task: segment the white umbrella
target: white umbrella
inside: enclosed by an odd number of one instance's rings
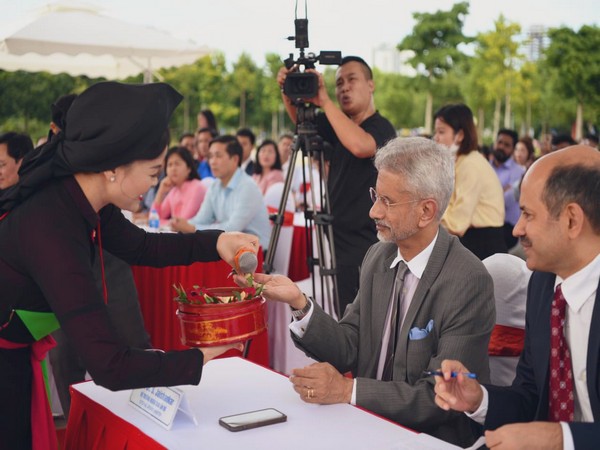
[[[212,53],[208,47],[175,38],[166,32],[153,28],[128,23],[102,15],[93,9],[60,5],[53,5],[47,12],[17,31],[5,37],[0,43],[0,69],[8,70],[47,71],[51,73],[63,73],[118,79],[144,72],[145,81],[150,81],[154,69],[188,64],[203,56]]]

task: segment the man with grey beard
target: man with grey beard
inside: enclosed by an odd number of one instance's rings
[[[362,263],[359,292],[341,320],[337,323],[286,277],[256,274],[255,281],[267,284],[262,294],[269,300],[285,302],[291,306],[294,320],[290,325],[292,339],[306,354],[320,362],[293,371],[291,379],[296,391],[305,402],[319,404],[350,403],[367,409],[403,425],[464,447],[472,444],[476,437],[465,415],[439,409],[434,402],[434,377],[423,372],[439,370],[442,361],[451,354],[456,359],[464,358],[478,379],[489,380],[487,347],[495,319],[492,280],[482,263],[453,236],[449,235],[439,224],[453,190],[454,168],[450,153],[431,140],[420,138],[396,138],[377,151],[374,164],[378,172],[376,186],[369,189],[373,205],[369,214],[375,222],[380,242],[370,247]],[[353,378],[344,377],[345,372],[352,372]]]

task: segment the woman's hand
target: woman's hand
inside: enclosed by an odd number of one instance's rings
[[[173,183],[168,176],[165,176],[161,181],[159,185],[159,187],[156,194],[155,201],[159,204],[161,203],[173,187],[174,185]]]
[[[203,366],[209,361],[224,353],[229,350],[234,349],[238,350],[238,351],[242,352],[244,348],[244,343],[237,343],[235,344],[231,344],[220,346],[210,347],[206,347],[200,348],[204,356],[203,361]]]
[[[195,227],[186,220],[182,218],[176,217],[171,217],[170,222],[171,230],[173,231],[185,233],[192,233],[195,231]]]
[[[246,249],[256,254],[259,248],[259,241],[258,237],[253,235],[239,232],[225,232],[220,235],[217,241],[217,251],[223,260],[233,267],[235,267],[235,256],[240,249]]]
[[[159,189],[161,187],[167,190],[170,190],[174,185],[174,184],[171,179],[167,176],[166,176],[161,180],[160,185]]]

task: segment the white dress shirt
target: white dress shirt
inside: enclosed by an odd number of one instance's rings
[[[434,245],[437,240],[437,233],[435,237],[432,241],[425,249],[408,262],[402,256],[400,250],[390,266],[392,270],[402,261],[407,265],[408,269],[405,274],[400,305],[400,323],[398,329],[401,329],[407,311],[411,303],[419,281],[421,278],[433,249]],[[391,316],[397,292],[395,279],[393,289],[388,308],[380,353],[379,362],[377,372],[377,379],[381,380],[387,354],[388,343],[390,339]]]
[[[561,288],[567,304],[565,323],[565,336],[571,355],[575,396],[574,407],[575,405],[574,420],[580,422],[593,422],[594,418],[592,413],[587,384],[587,356],[592,314],[594,307],[598,284],[600,277],[600,253],[586,266],[564,280],[556,276],[555,287],[562,282]],[[483,386],[484,395],[483,400],[478,410],[468,416],[479,423],[484,423],[488,407],[488,398],[487,391]],[[573,438],[567,422],[561,422],[563,437],[563,450],[574,450]]]
[[[403,258],[399,249],[397,255],[390,265],[391,269],[395,268],[400,261],[404,261],[408,268],[404,280],[401,307],[401,327],[419,282],[426,267],[438,237],[438,232],[430,244],[417,255],[408,262]],[[396,295],[396,288],[394,284],[389,304],[383,336],[377,373],[377,379],[381,379],[389,340],[391,322],[390,317],[395,299]],[[300,320],[295,320],[291,322],[289,326],[291,331],[300,338],[302,338],[312,315],[314,308],[311,308],[307,315]],[[356,379],[354,379],[351,402],[352,406],[356,404]]]

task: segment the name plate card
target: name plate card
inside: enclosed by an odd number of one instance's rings
[[[129,400],[129,404],[137,410],[167,430],[171,429],[177,413],[180,410],[191,419],[196,426],[198,425],[197,421],[182,390],[177,388],[163,387],[155,387],[153,388],[144,388],[132,390]]]

